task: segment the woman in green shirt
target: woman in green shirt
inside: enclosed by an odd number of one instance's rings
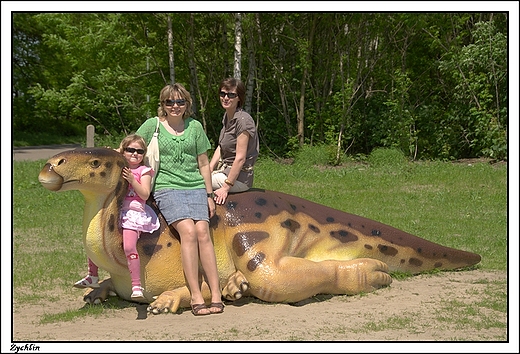
[[[221,299],[221,292],[214,248],[210,235],[209,220],[215,213],[215,203],[213,199],[211,176],[207,151],[211,146],[200,122],[190,117],[192,104],[191,94],[180,84],[166,85],[160,92],[158,115],[160,121],[158,139],[160,158],[160,165],[156,174],[153,195],[159,209],[169,225],[173,226],[179,233],[181,240],[181,255],[183,268],[191,295],[191,307],[194,315],[204,315],[223,312],[224,306]],[[211,293],[211,304],[208,308],[204,303],[198,272],[199,252],[201,263],[205,273]],[[157,117],[146,120],[136,132],[149,144],[157,124]]]

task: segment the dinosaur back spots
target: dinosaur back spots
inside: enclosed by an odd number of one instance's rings
[[[226,203],[226,208],[229,210],[235,210],[237,206],[238,203],[233,201],[228,201],[227,205]]]
[[[290,229],[293,234],[296,230],[300,228],[300,224],[296,221],[292,219],[287,219],[281,223],[282,228],[285,228]]]
[[[110,214],[108,219],[108,223],[107,223],[109,231],[113,233],[116,228],[116,221],[118,221],[118,218],[115,217],[114,214]]]
[[[381,253],[387,256],[394,256],[398,254],[398,250],[396,248],[389,246],[383,245],[379,244],[381,245],[378,245],[378,248]]]
[[[251,272],[255,271],[258,266],[263,262],[266,257],[264,253],[258,253],[252,258],[251,258],[247,264],[247,269]]]
[[[232,247],[236,255],[240,257],[247,251],[253,247],[256,243],[260,242],[265,239],[269,238],[269,233],[262,231],[255,231],[253,232],[241,232],[234,235],[232,243]]]
[[[209,225],[211,229],[215,229],[219,224],[221,220],[221,217],[218,215],[216,214],[210,219],[209,224]]]
[[[255,200],[255,204],[257,204],[259,206],[265,206],[267,204],[267,200],[264,198],[258,198]]]
[[[419,259],[415,258],[413,258],[413,257],[409,259],[408,263],[413,266],[419,267],[422,266],[423,263],[424,262]]]
[[[342,243],[353,242],[358,240],[358,237],[352,233],[347,232],[349,231],[343,230],[338,230],[336,231],[332,231],[330,232],[330,236],[338,240]]]
[[[122,182],[125,180],[120,180],[117,184],[115,190],[115,194],[117,198],[117,205],[120,206],[122,205],[126,194],[126,190],[127,184]],[[124,186],[125,188],[122,187]]]
[[[316,226],[312,224],[310,224],[308,225],[310,230],[316,233],[320,233],[320,231],[319,227]]]
[[[159,245],[149,244],[145,244],[142,246],[142,250],[145,255],[149,257],[150,257],[156,252],[160,251],[162,248],[162,246],[158,244]]]

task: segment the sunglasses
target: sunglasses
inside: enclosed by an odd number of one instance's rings
[[[145,151],[143,150],[145,149],[137,149],[129,147],[128,147],[124,149],[125,151],[131,153],[132,155],[135,151],[136,152],[138,153],[136,154],[143,155]]]
[[[164,102],[166,106],[174,106],[176,103],[179,106],[183,106],[187,103],[186,102],[184,99],[180,99],[172,100],[168,99],[164,101]]]
[[[237,93],[236,93],[220,91],[219,95],[223,98],[227,95],[229,99],[233,99],[239,96],[238,95]]]

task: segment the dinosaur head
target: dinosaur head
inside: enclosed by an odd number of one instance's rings
[[[106,194],[116,189],[121,189],[125,185],[124,180],[121,175],[121,170],[127,163],[123,156],[116,151],[110,148],[79,148],[63,152],[51,157],[39,174],[39,182],[46,188],[52,191],[58,191],[79,190],[83,192],[99,194]]]

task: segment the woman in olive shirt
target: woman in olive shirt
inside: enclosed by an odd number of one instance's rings
[[[219,143],[210,162],[210,169],[212,173],[212,184],[214,191],[216,204],[223,204],[229,193],[243,192],[252,187],[254,175],[253,167],[259,154],[259,141],[254,119],[242,108],[245,97],[245,86],[240,80],[233,78],[226,78],[219,84],[219,93],[221,104],[225,111],[222,123],[223,125],[219,137]]]

